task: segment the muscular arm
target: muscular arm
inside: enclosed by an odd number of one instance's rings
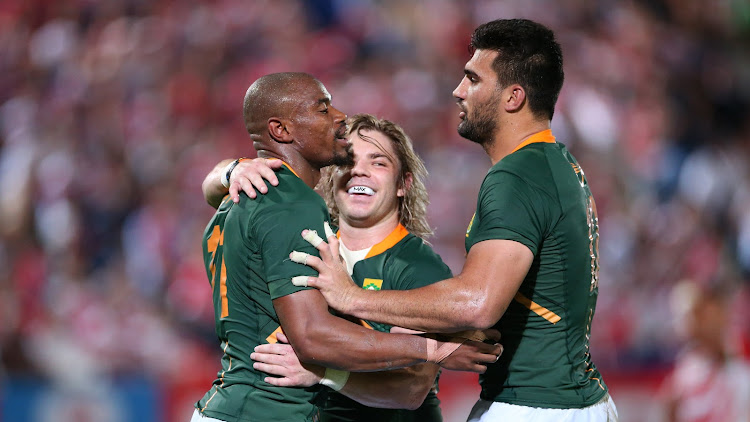
[[[426,339],[418,336],[402,334],[389,334],[371,330],[330,314],[327,304],[321,294],[315,290],[304,290],[275,299],[273,303],[284,331],[300,361],[337,369],[351,371],[374,371],[401,368],[425,362],[427,357]]]
[[[344,387],[339,392],[360,403],[371,407],[414,410],[421,406],[433,385],[438,372],[439,366],[431,363],[426,363],[407,368],[389,371],[368,373],[352,373]]]
[[[434,384],[439,368],[437,364],[426,363],[407,368],[378,372],[360,372],[350,373],[343,389],[338,392],[369,407],[401,409],[415,409],[419,407]],[[307,387],[320,383],[326,370],[320,366],[312,364],[302,364],[290,345],[286,343],[288,339],[282,332],[276,335],[281,342],[257,346],[251,357],[254,361],[254,368],[272,375],[265,378],[265,381],[273,385],[285,387]]]
[[[394,325],[413,328],[431,332],[453,332],[461,330],[490,328],[499,320],[516,294],[533,261],[533,253],[521,243],[508,240],[487,240],[476,244],[471,248],[462,272],[455,277],[420,288],[404,291],[375,291],[360,289],[349,289],[350,295],[341,306],[333,306],[343,312],[367,320],[381,321]]]
[[[228,164],[234,160],[231,159],[227,159],[220,162],[211,170],[202,183],[202,192],[208,204],[214,208],[218,208],[224,196],[228,193],[228,189],[223,186],[221,182],[221,173]]]

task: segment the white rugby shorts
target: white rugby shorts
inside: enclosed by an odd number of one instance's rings
[[[497,422],[504,421],[545,422],[618,422],[617,408],[608,393],[602,400],[595,404],[584,408],[562,409],[541,408],[524,406],[483,400],[479,399],[472,409],[466,422]]]

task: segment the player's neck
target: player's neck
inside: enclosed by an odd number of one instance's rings
[[[341,217],[339,228],[341,242],[350,250],[355,251],[369,248],[381,242],[399,226],[398,212],[396,212],[373,224],[367,224],[363,222],[349,221]]]
[[[522,143],[534,134],[550,129],[550,121],[544,121],[533,119],[525,119],[521,118],[500,125],[494,137],[494,142],[483,145],[486,152],[490,158],[493,166],[494,165],[512,152]]]
[[[300,179],[311,188],[315,188],[315,187],[320,179],[320,169],[313,166],[306,160],[302,157],[298,155],[279,153],[265,150],[267,151],[258,151],[258,157],[267,158],[276,158],[285,162]]]

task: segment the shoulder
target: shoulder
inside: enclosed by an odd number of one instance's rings
[[[548,162],[547,151],[555,146],[546,144],[540,145],[530,145],[505,157],[493,166],[488,173],[488,177],[502,177],[510,174],[524,178],[537,174],[541,170],[549,166]]]
[[[506,190],[515,188],[530,187],[538,191],[550,194],[554,193],[553,184],[549,182],[554,179],[554,170],[557,166],[556,160],[564,159],[565,149],[561,144],[544,144],[529,145],[507,156],[493,166],[489,171],[483,183],[482,187],[485,191],[497,185],[502,185]]]
[[[388,267],[397,272],[406,272],[417,275],[426,274],[437,272],[443,278],[448,278],[452,275],[449,268],[431,246],[422,239],[410,233],[397,244],[388,251]]]

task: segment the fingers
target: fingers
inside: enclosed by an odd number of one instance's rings
[[[281,160],[273,160],[263,159],[262,165],[258,169],[260,176],[274,186],[278,186],[278,180],[276,175],[273,169],[277,169],[282,167],[283,163]],[[263,184],[265,188],[265,183],[263,183]]]
[[[304,252],[292,251],[289,256],[290,260],[294,262],[302,264],[310,267],[320,272],[324,264],[321,259],[313,255],[308,254]]]
[[[472,369],[470,372],[476,372],[474,373],[484,374],[486,371],[488,366],[476,364]]]
[[[270,168],[276,170],[281,168],[284,164],[282,160],[276,159],[270,158],[272,159],[265,159],[265,164]],[[278,180],[276,179],[275,174],[274,174],[273,178],[266,178],[271,184],[275,186],[278,184]]]
[[[289,344],[283,343],[271,343],[267,344],[262,344],[255,347],[254,350],[255,353],[269,354],[280,355],[285,355],[293,352],[292,348]],[[281,333],[277,334],[277,338]]]
[[[319,236],[315,230],[303,230],[302,235],[303,238],[314,247],[317,248],[320,244],[324,242],[324,240]]]
[[[288,339],[284,333],[282,332],[280,332],[276,334],[276,337],[278,341],[284,344],[288,344],[290,343]]]
[[[324,222],[324,230],[326,238],[328,239],[332,236],[336,237],[335,236],[335,234],[332,230],[328,222],[326,222],[328,221]]]
[[[274,186],[278,186],[278,179],[273,169],[279,169],[283,164],[280,160],[260,158],[250,160],[244,160],[239,163],[232,172],[230,179],[230,184],[229,193],[236,204],[239,200],[239,195],[240,191],[245,192],[249,198],[257,198],[256,188],[262,195],[268,192],[266,181]]]
[[[239,193],[242,189],[241,184],[237,181],[233,182],[230,182],[229,193],[234,203],[238,203],[239,201]],[[255,191],[253,189],[252,194],[255,195]],[[254,199],[254,196],[250,197]],[[248,195],[250,195],[249,192]]]
[[[486,338],[494,342],[499,342],[501,338],[501,334],[498,330],[494,329],[486,329],[482,331]]]
[[[280,376],[285,376],[287,371],[285,367],[274,364],[269,364],[259,361],[253,362],[253,368],[257,370],[268,374]]]
[[[280,378],[272,377],[265,377],[264,380],[267,383],[275,386],[284,387],[295,387],[300,385],[292,379],[287,377]]]
[[[239,202],[239,195],[240,191],[246,193],[249,197],[254,199],[257,195],[254,187],[251,181],[245,177],[239,175],[234,177],[230,183],[230,195],[234,190],[235,194],[231,196],[235,203]]]
[[[468,347],[472,347],[477,353],[481,354],[479,359],[476,361],[482,362],[486,362],[490,363],[495,362],[502,353],[504,349],[502,345],[498,343],[490,344],[469,340],[464,345]]]
[[[293,285],[300,287],[315,287],[315,283],[316,279],[315,277],[307,276],[296,276],[294,277],[293,277],[291,281],[292,281]]]

